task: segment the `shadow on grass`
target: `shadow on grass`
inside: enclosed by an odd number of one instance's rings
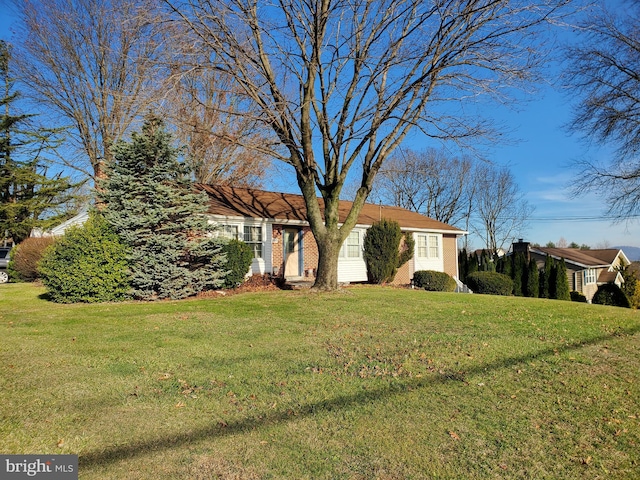
[[[291,413],[291,410],[266,414],[259,418],[249,418],[223,425],[215,424],[185,433],[111,447],[104,450],[82,454],[79,459],[79,467],[88,468],[120,461],[153,451],[155,452],[213,437],[222,437],[277,423],[283,423],[306,416],[310,416],[320,412],[327,412],[373,402],[392,397],[406,391],[424,388],[464,380],[464,376],[507,368],[554,355],[561,352],[568,352],[605,342],[615,337],[630,336],[640,332],[640,325],[627,329],[621,328],[610,334],[583,340],[561,346],[548,348],[532,353],[505,358],[491,363],[479,364],[459,374],[436,375],[417,379],[409,379],[401,384],[396,383],[377,389],[363,391],[355,394],[343,395],[302,406]]]

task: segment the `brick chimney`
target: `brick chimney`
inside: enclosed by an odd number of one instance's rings
[[[530,242],[524,242],[523,239],[519,239],[517,242],[513,242],[512,247],[512,252],[514,255],[518,253],[522,253],[524,254],[527,261],[528,263],[530,260],[530,252],[529,254],[530,246]]]

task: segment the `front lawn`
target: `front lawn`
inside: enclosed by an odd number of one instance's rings
[[[355,287],[340,295],[289,291],[250,293],[217,298],[170,302],[84,305],[57,305],[42,299],[43,289],[27,284],[0,284],[0,453],[75,453],[80,455],[80,479],[370,479],[493,478],[550,479],[637,478],[640,467],[640,317],[637,311],[551,300],[439,293],[376,287]]]

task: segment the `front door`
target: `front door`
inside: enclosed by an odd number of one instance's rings
[[[300,257],[301,252],[300,243],[300,231],[297,229],[292,229],[286,228],[283,233],[284,245],[283,260],[284,258],[284,274],[285,278],[296,277],[302,277]]]

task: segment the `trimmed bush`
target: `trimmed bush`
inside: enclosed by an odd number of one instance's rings
[[[579,292],[575,291],[571,291],[570,294],[571,301],[576,302],[587,303],[587,299],[585,295]]]
[[[630,304],[629,300],[622,290],[614,283],[608,283],[599,286],[592,300],[592,304],[597,304],[621,307],[630,308]]]
[[[234,288],[243,283],[251,265],[253,258],[253,252],[250,246],[243,242],[238,240],[233,239],[223,245],[222,251],[226,256],[226,267],[229,271],[224,279],[223,288]]]
[[[484,272],[475,272],[467,276],[466,283],[474,293],[510,296],[513,290],[513,280],[509,276],[499,273],[486,271]]]
[[[413,278],[414,284],[417,288],[422,288],[428,291],[453,292],[457,286],[455,280],[446,273],[442,272],[427,270],[422,270],[420,271],[416,271]]]
[[[46,250],[39,264],[38,270],[42,280],[48,290],[49,297],[54,301],[59,303],[120,301],[129,297],[131,289],[127,260],[128,251],[119,238],[111,229],[103,217],[96,213],[92,213],[86,223],[81,227],[71,227],[65,235]]]
[[[30,237],[21,242],[18,246],[14,247],[11,252],[11,259],[8,267],[10,278],[17,280],[28,282],[34,281],[39,278],[37,267],[38,262],[40,261],[47,247],[54,243],[54,237],[42,237],[40,238]]]
[[[395,277],[398,268],[405,263],[413,256],[414,242],[410,235],[405,236],[405,243],[403,251],[400,251],[400,247],[403,236],[399,224],[393,220],[382,219],[378,222],[374,222],[372,226],[367,230],[364,240],[364,259],[366,264],[369,283],[380,284],[387,282],[392,282]]]

